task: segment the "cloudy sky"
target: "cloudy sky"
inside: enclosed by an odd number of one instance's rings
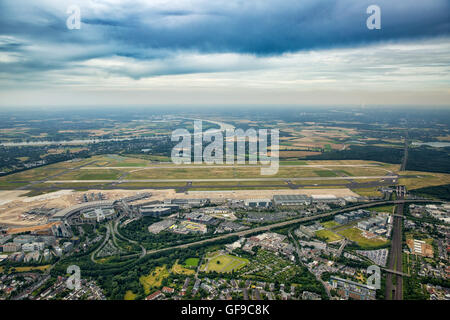
[[[377,105],[381,104],[450,105],[450,0],[166,0],[81,0],[0,0],[0,106],[37,106],[191,104],[207,105],[220,104],[298,104]],[[381,7],[381,30],[369,30],[366,25],[368,6],[373,4]],[[81,13],[81,29],[67,29],[68,8],[77,4]]]

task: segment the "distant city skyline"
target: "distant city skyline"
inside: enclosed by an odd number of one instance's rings
[[[242,105],[403,105],[450,106],[450,4],[447,0],[397,1],[380,0],[375,3],[381,8],[381,30],[368,30],[366,9],[374,2],[363,0],[329,1],[221,1],[153,1],[103,0],[65,1],[47,0],[39,1],[5,0],[0,3],[0,108],[19,106],[45,106],[49,107],[111,105],[215,105],[219,104]],[[69,30],[66,25],[67,9],[75,3],[81,10],[81,29]]]

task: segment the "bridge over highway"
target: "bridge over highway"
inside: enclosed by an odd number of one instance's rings
[[[386,268],[382,268],[384,271],[390,273],[402,276],[410,277],[410,274],[401,272],[399,271],[394,270]]]

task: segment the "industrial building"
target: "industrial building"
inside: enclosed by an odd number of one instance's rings
[[[211,225],[218,224],[220,221],[217,219],[209,215],[198,212],[195,212],[191,213],[185,213],[184,215],[184,219],[195,222],[205,223],[203,224]]]
[[[311,203],[311,198],[305,195],[274,195],[273,197],[273,201],[274,205],[281,206],[295,206],[310,205]]]
[[[378,217],[373,218],[363,221],[359,222],[357,226],[359,229],[368,230],[369,230],[374,227],[384,227],[386,223],[387,218],[385,217],[378,216]]]
[[[312,200],[312,203],[340,203],[344,201],[344,202],[346,201],[341,198],[339,198],[334,195],[313,195],[311,196]]]
[[[363,218],[371,216],[370,215],[370,211],[361,209],[358,210],[349,212],[337,215],[334,217],[334,221],[339,223],[342,224],[346,224],[354,220]]]
[[[334,217],[334,221],[341,224],[347,224],[349,220],[348,217],[340,214],[341,215],[337,215]]]
[[[21,249],[21,245],[16,243],[10,242],[5,244],[1,247],[3,248],[3,252],[15,252],[20,250]]]
[[[265,208],[269,207],[272,203],[270,199],[247,199],[245,200],[244,201],[244,205],[248,207],[259,208]]]

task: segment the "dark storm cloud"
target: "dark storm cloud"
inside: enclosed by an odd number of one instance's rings
[[[167,2],[149,1],[83,1],[51,0],[35,1],[1,0],[0,8],[0,52],[15,52],[22,55],[22,59],[11,59],[3,65],[0,73],[37,71],[63,68],[65,64],[96,58],[120,56],[143,60],[163,59],[183,51],[203,53],[234,53],[267,56],[303,50],[358,46],[383,41],[398,41],[449,35],[449,24],[450,0],[345,0],[341,1],[329,0],[259,0],[171,1]],[[75,3],[81,8],[82,30],[70,30],[66,29],[67,7]],[[381,30],[367,30],[366,25],[366,9],[371,3],[381,7]],[[195,72],[195,67],[184,66],[182,72]],[[167,69],[168,74],[178,73],[172,68]]]

